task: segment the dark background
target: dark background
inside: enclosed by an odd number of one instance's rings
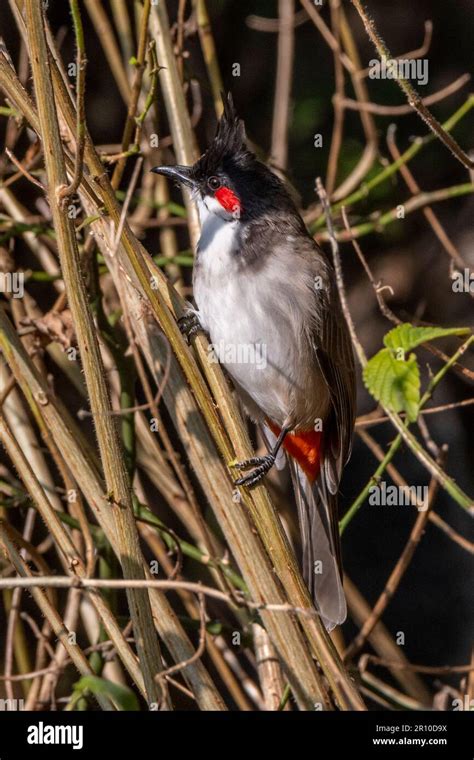
[[[412,662],[437,665],[466,663],[470,660],[472,637],[472,559],[429,522],[426,534],[397,593],[383,618],[392,634],[405,632],[405,653]],[[404,320],[417,318],[445,326],[472,324],[472,299],[466,294],[453,294],[449,277],[449,259],[419,211],[388,227],[383,234],[371,234],[360,241],[377,278],[394,287],[390,307]],[[225,87],[231,90],[251,140],[266,154],[270,146],[277,35],[250,30],[245,21],[249,14],[276,17],[276,0],[209,0],[208,5]],[[332,128],[334,80],[333,56],[310,20],[296,30],[288,174],[306,207],[314,201],[314,179],[325,175]],[[422,95],[437,91],[473,67],[474,2],[467,0],[450,3],[442,0],[372,0],[368,3],[378,28],[394,56],[421,46],[426,18],[435,24],[429,57],[430,77]],[[407,539],[416,514],[411,507],[376,507],[365,504],[343,535],[343,552],[347,573],[371,603],[376,600]],[[87,55],[87,123],[96,143],[120,142],[125,110],[85,11]],[[449,444],[448,471],[468,493],[474,493],[472,437],[474,407],[428,417],[429,430],[438,444]],[[375,298],[350,245],[340,247],[355,327],[369,356],[376,352],[389,325],[379,314]],[[468,181],[467,171],[437,141],[422,151],[410,166],[423,190],[432,190]],[[435,211],[471,269],[474,265],[473,196],[466,196],[436,205]],[[216,128],[212,99],[196,35],[187,40],[186,72],[200,80],[204,109],[197,131],[202,149]],[[342,509],[347,508],[374,471],[377,463],[356,435],[353,455],[343,480]],[[397,176],[356,207],[353,219],[377,209],[388,209],[410,196],[402,179]],[[348,174],[365,146],[358,113],[347,112],[339,180]],[[75,60],[68,6],[65,0],[50,0],[48,15],[57,34],[65,24],[69,30],[62,44],[64,60]],[[452,526],[468,537],[472,520],[441,490],[434,507]],[[451,372],[435,393],[436,405],[472,396],[472,387]],[[430,479],[408,450],[402,449],[395,460],[410,485],[426,485]],[[395,83],[389,80],[368,81],[371,97],[374,102],[394,105],[405,102]],[[398,147],[405,149],[414,135],[425,135],[427,130],[416,114],[396,118]],[[354,10],[347,0],[345,5],[364,66],[376,55]],[[0,2],[0,30],[15,61],[15,35],[6,0]],[[431,109],[442,122],[462,104],[471,84]],[[457,128],[454,136],[467,151],[472,144],[474,115],[472,111]],[[376,117],[382,158],[390,157],[385,144],[386,129],[394,117]],[[383,446],[395,437],[391,426],[380,426],[374,433]],[[359,394],[359,413],[369,412],[375,406],[361,386]],[[430,354],[420,350],[420,365],[439,366]],[[143,242],[155,254],[157,235],[151,232]],[[325,147],[317,151],[313,146],[313,134],[322,133]],[[232,64],[241,64],[241,77],[232,77]],[[165,115],[160,107],[163,134],[168,134]],[[173,20],[178,3],[167,2]],[[351,86],[347,81],[347,95],[352,97]],[[183,232],[182,248],[188,246]],[[328,21],[327,7],[321,12]]]

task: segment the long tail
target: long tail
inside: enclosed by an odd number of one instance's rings
[[[346,603],[342,581],[342,567],[338,526],[337,493],[332,493],[326,481],[325,468],[321,466],[323,454],[323,442],[322,433],[311,431],[297,435],[287,435],[283,444],[287,454],[296,499],[303,554],[302,572],[324,624],[328,630],[332,630],[335,626],[344,622],[347,612]],[[278,435],[279,429],[271,423],[267,422],[273,434]]]
[[[297,505],[303,555],[302,573],[313,598],[316,608],[319,612],[327,630],[332,630],[335,626],[343,623],[346,618],[347,610],[343,587],[337,519],[337,496],[330,493],[321,482],[311,480],[297,461],[289,458],[290,468]]]

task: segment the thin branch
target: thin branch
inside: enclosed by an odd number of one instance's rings
[[[358,238],[374,232],[380,232],[387,226],[400,219],[400,211],[404,214],[403,219],[407,215],[432,204],[474,193],[474,184],[469,182],[454,186],[440,189],[430,192],[421,192],[409,198],[403,203],[398,205],[377,217],[374,221],[368,221],[351,227],[351,231],[345,230],[339,230],[335,231],[335,237],[337,241],[344,242]],[[330,236],[329,230],[316,235],[316,241],[330,241]]]
[[[273,112],[271,151],[271,160],[276,167],[282,170],[286,170],[288,157],[288,132],[290,109],[291,88],[293,73],[294,43],[294,0],[279,0],[279,22],[277,64],[275,79],[275,90]]]
[[[5,152],[14,165],[18,168],[20,173],[30,182],[38,187],[43,191],[46,190],[45,186],[38,180],[34,177],[31,174],[15,156],[9,148],[5,148]]]
[[[360,158],[351,172],[331,195],[331,199],[336,201],[344,197],[362,182],[373,165],[377,157],[379,140],[378,131],[372,115],[364,112],[360,112],[360,118],[366,140],[366,144]],[[366,83],[355,74],[361,66],[359,53],[352,29],[347,17],[343,6],[341,5],[339,13],[341,38],[345,49],[356,70],[350,74],[357,101],[363,102],[369,100],[369,95]]]
[[[441,243],[447,253],[460,268],[467,267],[459,252],[452,242],[435,213],[429,206],[422,211],[428,221],[438,239]],[[408,188],[413,195],[421,193],[421,189],[407,165],[404,165],[400,167],[400,172]],[[393,160],[398,160],[401,155],[397,146],[395,136],[396,128],[392,124],[387,133],[387,143]]]
[[[403,669],[403,665],[410,665],[403,650],[405,647],[398,646],[383,622],[379,620],[369,636],[369,642],[372,648],[378,656],[394,663],[400,663],[400,668],[389,668],[394,678],[409,696],[428,705],[432,702],[431,694],[420,677],[412,671]],[[371,608],[359,590],[345,573],[344,580],[344,585],[350,615],[356,626],[361,627],[371,612]]]
[[[414,455],[449,494],[462,508],[470,511],[473,507],[473,501],[457,484],[453,479],[446,474],[420,444],[408,428],[408,423],[403,422],[399,415],[386,408],[387,415],[399,433],[389,450],[390,459],[385,464],[389,463],[402,439],[407,443]],[[326,221],[333,254],[333,258],[336,275],[336,280],[344,316],[347,322],[352,341],[360,362],[363,368],[367,362],[365,352],[357,336],[350,311],[348,307],[342,273],[339,250],[333,226],[328,200],[320,179],[317,182],[318,193],[326,215]],[[420,409],[431,397],[432,391],[453,365],[474,341],[474,336],[470,336],[432,379],[427,390],[420,400]],[[343,530],[347,523],[341,521],[340,527]],[[373,481],[369,481],[365,489],[369,489]],[[351,509],[351,518],[354,513]],[[350,226],[347,231],[351,232]]]
[[[362,102],[347,98],[342,98],[341,105],[349,109],[359,111],[364,111],[375,115],[390,116],[410,115],[414,110],[411,105],[397,105],[391,106],[379,104],[371,102]],[[422,102],[426,107],[437,103],[453,94],[463,87],[471,78],[470,74],[465,74],[437,92],[423,98]],[[337,93],[334,97],[338,98]]]
[[[359,359],[361,366],[365,365],[367,361],[364,349],[358,339],[348,305],[346,297],[342,268],[336,234],[335,234],[331,212],[327,195],[320,178],[316,179],[316,189],[325,215],[328,233],[328,238],[331,245],[336,280],[340,301],[343,312],[351,337],[352,342]]]
[[[449,403],[419,411],[422,416],[440,413],[473,405],[474,403],[474,398],[469,398],[461,401]],[[370,414],[365,416],[359,417],[356,421],[356,428],[368,428],[389,421],[389,417],[385,415],[373,416]],[[405,415],[401,414],[402,420]]]
[[[170,676],[171,675],[182,671],[201,658],[205,652],[206,646],[206,616],[205,597],[203,592],[198,592],[199,606],[200,628],[198,647],[193,655],[189,658],[168,668],[156,676],[157,679]]]
[[[224,87],[219,65],[217,52],[206,3],[206,0],[193,0],[193,6],[196,17],[197,29],[211,87],[216,116],[219,118],[223,109],[221,94],[224,89]],[[288,0],[288,2],[293,2],[293,0]]]
[[[360,667],[363,671],[369,662],[374,664],[389,668],[393,668],[399,670],[407,670],[428,675],[449,675],[455,673],[460,673],[460,674],[472,672],[474,669],[473,663],[462,665],[431,666],[421,665],[405,662],[400,662],[392,660],[388,660],[374,655],[364,654],[360,659]]]
[[[357,68],[349,56],[340,50],[338,43],[333,34],[322,18],[319,12],[311,0],[299,0],[321,35],[332,51],[340,55],[342,63],[349,73],[353,73],[356,74]]]
[[[436,513],[431,511],[428,519],[455,543],[470,554],[474,554],[474,544],[470,542],[458,533],[450,526]],[[410,496],[410,502],[414,507],[419,508],[418,500],[409,489],[407,482],[400,474],[396,467],[392,463],[387,465],[386,469],[394,483],[408,492]],[[385,454],[379,444],[365,431],[361,430],[358,434],[378,461],[383,462]]]
[[[469,157],[462,149],[459,145],[441,125],[424,104],[422,99],[410,83],[402,77],[398,76],[394,78],[406,96],[410,106],[415,110],[432,131],[460,162],[468,169],[474,169],[474,160]],[[360,16],[364,24],[367,33],[374,45],[382,60],[389,62],[392,60],[391,54],[376,29],[374,21],[370,17],[362,4],[361,0],[351,0]]]
[[[88,13],[95,28],[98,37],[102,45],[110,67],[120,93],[126,105],[128,105],[131,95],[131,90],[126,71],[122,61],[119,48],[116,42],[112,27],[107,14],[104,10],[101,0],[84,0]]]
[[[63,202],[68,198],[76,193],[82,178],[83,164],[85,145],[85,133],[86,129],[85,118],[85,93],[86,67],[87,61],[86,57],[84,33],[78,0],[70,0],[71,15],[72,15],[75,34],[77,51],[76,58],[76,136],[76,152],[73,177],[71,183],[60,191],[59,196]]]
[[[425,531],[426,526],[439,486],[438,481],[432,476],[429,488],[427,505],[419,513],[406,544],[398,560],[387,581],[383,590],[366,621],[354,640],[346,650],[345,655],[346,660],[353,658],[364,645],[371,632],[383,614],[394,595],[414,555],[416,549]],[[447,447],[443,447],[438,463],[442,466],[445,461],[447,453]]]
[[[253,14],[246,17],[245,22],[248,27],[257,31],[271,33],[279,33],[281,21],[280,18],[272,18],[264,17]],[[309,18],[306,10],[302,9],[302,10],[294,14],[293,22],[294,28],[296,28],[304,24]]]
[[[121,147],[122,153],[126,154],[130,147],[131,142],[136,124],[135,120],[142,84],[145,67],[145,61],[147,45],[148,25],[151,8],[151,0],[144,0],[143,7],[141,7],[141,15],[138,46],[135,64],[135,72],[128,107],[127,116],[122,138]],[[118,189],[126,164],[126,155],[120,158],[116,165],[112,176],[111,183],[114,189]]]
[[[26,0],[27,22],[32,68],[49,188],[49,199],[56,231],[62,271],[69,305],[73,316],[84,373],[90,397],[109,499],[121,548],[121,558],[125,575],[134,578],[144,578],[143,565],[136,526],[133,516],[131,494],[118,432],[112,419],[101,412],[110,410],[110,398],[104,378],[103,366],[83,278],[73,223],[57,204],[57,193],[66,183],[66,173],[50,69],[43,65],[48,59],[48,50],[44,27],[43,6],[34,0]],[[152,617],[148,596],[130,591],[128,599],[149,701],[156,702],[162,698],[154,682],[154,674],[161,669],[161,657]]]
[[[389,321],[396,325],[400,324],[401,320],[396,316],[388,306],[383,296],[383,292],[387,286],[383,286],[382,283],[377,283],[374,278],[370,268],[359,244],[354,238],[352,241],[354,249],[365,271],[374,291],[380,311]],[[346,230],[351,230],[345,207],[344,206],[341,210],[343,220]]]
[[[396,60],[411,59],[417,59],[426,56],[431,46],[433,31],[433,24],[431,20],[426,20],[424,26],[424,39],[422,45],[418,48],[396,56]],[[357,76],[363,78],[367,77],[371,69],[368,67],[357,73]]]
[[[423,137],[417,137],[406,151],[401,155],[400,159],[390,164],[384,168],[373,177],[365,182],[355,191],[349,195],[345,194],[340,198],[339,190],[334,195],[334,201],[337,201],[332,208],[333,215],[339,212],[343,206],[348,207],[353,205],[367,198],[372,190],[389,179],[404,165],[410,161],[427,145],[436,139],[434,133],[430,133]],[[443,123],[443,129],[449,132],[469,113],[474,106],[474,95],[470,95],[462,105],[447,121]],[[325,224],[325,216],[323,212],[315,222],[310,224],[310,231],[313,233]]]
[[[334,114],[334,121],[327,168],[326,181],[327,194],[331,197],[336,183],[339,157],[343,139],[345,106],[343,105],[345,84],[344,77],[344,71],[340,57],[335,50],[333,52],[336,92],[333,100]],[[339,47],[340,45],[340,33],[341,11],[340,0],[331,0],[330,4],[331,14],[332,30]]]
[[[65,569],[70,569],[74,577],[85,578],[88,572],[70,536],[60,518],[60,513],[52,506],[27,459],[14,436],[5,418],[0,415],[0,439],[11,460],[20,474],[24,483],[40,514],[54,539],[60,558]],[[123,640],[120,629],[106,603],[100,595],[92,595],[91,600],[103,624],[114,644],[130,674],[144,696],[145,694],[143,679],[137,664],[135,655]]]
[[[4,521],[0,521],[0,538],[17,572],[21,577],[17,579],[28,587],[28,583],[32,582],[31,592],[42,613],[49,622],[59,640],[63,645],[77,669],[83,675],[94,675],[94,672],[82,650],[76,643],[72,643],[69,630],[46,594],[34,583],[36,579],[32,575],[30,569],[17,550],[10,536],[9,529]],[[98,694],[97,699],[103,710],[114,710],[113,705],[108,697]]]

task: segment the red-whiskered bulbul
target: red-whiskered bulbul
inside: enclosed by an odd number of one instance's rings
[[[284,183],[246,147],[244,123],[236,116],[231,96],[227,96],[214,140],[194,166],[157,167],[151,170],[173,179],[190,188],[199,210],[201,230],[193,272],[193,290],[197,308],[189,311],[180,324],[189,337],[199,328],[208,333],[215,352],[231,377],[250,417],[266,429],[266,439],[272,448],[268,454],[238,464],[239,470],[251,470],[236,481],[237,485],[253,486],[268,472],[283,449],[288,457],[296,497],[303,553],[303,573],[319,612],[328,630],[346,619],[346,604],[343,590],[338,525],[337,497],[342,470],[350,455],[355,411],[355,379],[352,346],[343,315],[331,264],[309,233]],[[240,347],[253,347],[253,352],[239,351]]]

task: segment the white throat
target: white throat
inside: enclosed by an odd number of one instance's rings
[[[198,246],[200,263],[206,269],[211,269],[215,275],[220,270],[226,269],[229,274],[230,259],[237,250],[239,241],[239,220],[223,209],[219,202],[213,198],[207,197],[204,199],[196,198],[201,225],[201,234]]]

